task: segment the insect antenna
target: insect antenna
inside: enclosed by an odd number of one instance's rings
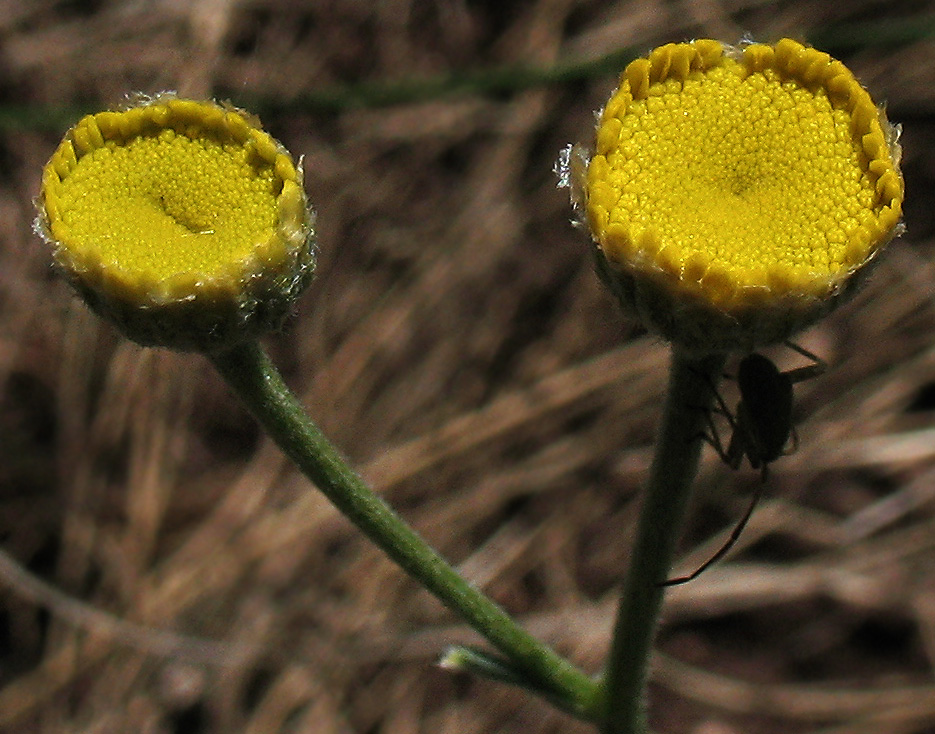
[[[691,573],[683,576],[672,578],[658,584],[662,588],[687,583],[695,579],[709,567],[725,556],[737,541],[745,528],[764,492],[767,466],[763,465],[763,480],[754,491],[751,501],[746,511],[735,526],[728,539],[717,552]]]

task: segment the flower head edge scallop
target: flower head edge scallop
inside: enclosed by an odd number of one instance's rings
[[[135,97],[126,108],[84,116],[65,136],[43,171],[36,229],[52,247],[55,264],[90,306],[140,344],[204,351],[220,350],[279,326],[314,273],[314,215],[306,200],[301,171],[285,148],[264,131],[258,120],[242,110],[210,101],[187,100],[167,92],[153,97]]]
[[[592,157],[574,151],[569,169],[578,172],[574,198],[583,210],[593,238],[599,273],[625,306],[649,328],[685,348],[699,352],[727,351],[780,341],[824,315],[852,291],[882,248],[900,231],[904,184],[899,168],[898,132],[847,68],[827,54],[785,38],[774,45],[752,44],[736,47],[709,39],[663,46],[629,64],[599,118]]]

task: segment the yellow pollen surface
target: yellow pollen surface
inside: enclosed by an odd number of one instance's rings
[[[271,165],[256,167],[243,146],[222,143],[206,135],[193,139],[167,128],[156,135],[140,135],[119,146],[110,141],[81,157],[56,191],[60,220],[52,223],[54,236],[67,242],[72,251],[94,251],[103,262],[112,262],[129,275],[158,275],[165,278],[190,271],[210,275],[231,263],[245,258],[260,244],[272,238],[278,221],[277,198],[282,186]]]
[[[262,129],[259,119],[227,104],[185,99],[169,92],[131,99],[130,107],[85,116],[68,131],[43,170],[35,231],[50,245],[57,266],[88,305],[140,344],[201,351],[224,349],[279,326],[314,273],[314,214],[305,197],[301,172],[286,149]]]
[[[745,290],[763,288],[809,291],[817,279],[826,283],[864,263],[899,220],[903,185],[888,150],[884,134],[868,96],[838,61],[788,40],[776,46],[748,46],[743,56],[712,54],[721,44],[704,41],[665,47],[627,67],[621,86],[603,113],[587,176],[588,214],[593,233],[611,262],[639,268],[641,262],[677,278],[681,284],[724,306],[742,304]]]

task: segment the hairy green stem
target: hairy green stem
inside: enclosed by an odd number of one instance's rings
[[[528,688],[545,693],[565,709],[583,718],[593,718],[598,686],[593,680],[519,626],[504,610],[466,581],[365,483],[312,421],[257,342],[247,342],[228,351],[208,356],[219,372],[281,449],[348,519],[410,575],[468,623],[508,659]]]
[[[725,360],[722,355],[691,359],[674,350],[670,370],[669,384],[662,422],[641,512],[636,539],[621,599],[609,658],[602,686],[603,705],[602,730],[605,734],[643,734],[647,732],[646,703],[649,663],[655,631],[665,589],[659,585],[667,580],[687,509],[693,479],[696,473],[705,423],[705,414],[713,399],[713,392]]]

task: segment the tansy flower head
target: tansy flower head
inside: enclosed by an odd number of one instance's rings
[[[785,38],[774,46],[754,44],[735,49],[710,39],[664,46],[627,66],[616,90],[600,116],[594,153],[580,177],[578,196],[597,247],[598,271],[620,298],[651,329],[685,348],[701,352],[746,349],[784,339],[829,311],[852,287],[857,277],[900,228],[903,182],[899,170],[898,133],[841,61]]]
[[[138,100],[126,109],[85,116],[67,134],[43,171],[37,229],[53,247],[55,262],[89,304],[139,343],[197,350],[219,350],[279,325],[310,277],[314,267],[312,217],[302,186],[302,174],[286,150],[263,130],[258,121],[240,110],[210,102],[190,101],[167,94]]]

